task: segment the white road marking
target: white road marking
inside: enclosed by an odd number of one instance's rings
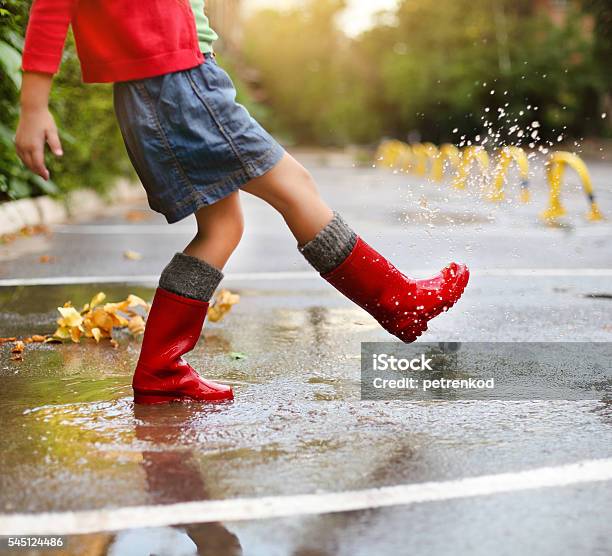
[[[76,235],[144,235],[158,234],[163,235],[186,235],[193,234],[197,229],[196,225],[171,225],[163,224],[137,224],[133,225],[125,224],[112,224],[82,225],[74,224],[56,225],[51,228],[52,233]],[[568,230],[563,228],[537,227],[491,227],[486,229],[487,235],[491,235],[507,237],[527,236],[532,237],[542,237],[561,236],[565,237],[569,233],[575,237],[609,237],[612,226],[598,225],[589,227],[579,227]],[[453,234],[473,234],[474,229],[469,227],[461,228],[454,229]]]
[[[515,268],[501,269],[471,269],[472,277],[501,277],[505,276],[520,277],[605,277],[612,276],[612,268]]]
[[[127,283],[125,284],[157,284],[160,275],[114,275],[108,276],[99,275],[85,276],[66,276],[0,279],[0,287],[59,285]],[[472,269],[472,278],[489,277],[527,277],[534,278],[557,277],[612,277],[612,268],[557,268],[541,269],[517,268],[515,269]],[[225,275],[225,280],[246,282],[267,281],[318,280],[320,276],[313,271],[281,271],[277,272],[243,272],[229,273]],[[404,271],[408,274],[421,277],[429,276],[439,271],[432,269],[411,269]]]
[[[146,527],[158,527],[182,524],[267,519],[303,515],[313,515],[370,509],[493,495],[547,488],[563,487],[612,480],[612,459],[599,459],[552,467],[545,467],[521,471],[464,478],[456,480],[400,485],[354,491],[328,493],[201,501],[162,505],[140,506],[68,512],[53,512],[33,514],[0,514],[0,535],[69,535],[121,530]]]
[[[0,286],[54,285],[94,284],[117,283],[140,284],[156,284],[159,279],[159,275],[120,275],[116,276],[68,276],[12,279],[0,279]],[[254,281],[260,280],[267,281],[286,281],[302,279],[315,279],[320,277],[313,271],[291,271],[287,272],[234,273],[225,275],[225,280]]]
[[[51,228],[51,232],[62,234],[91,235],[140,235],[159,234],[163,235],[174,234],[193,234],[197,229],[196,225],[191,226],[179,225],[158,224],[140,225],[114,225],[58,225]]]

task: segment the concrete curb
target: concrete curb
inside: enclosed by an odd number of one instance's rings
[[[99,212],[111,202],[127,202],[139,200],[145,198],[144,190],[138,182],[134,183],[124,179],[119,179],[106,197],[91,190],[82,189],[71,192],[62,201],[46,196],[7,202],[0,204],[0,235],[15,233],[28,226],[49,225],[63,222],[72,216],[93,214]]]

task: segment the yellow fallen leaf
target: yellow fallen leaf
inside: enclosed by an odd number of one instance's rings
[[[128,326],[128,319],[127,319],[121,315],[116,313],[111,313],[109,314],[113,322],[113,326],[119,327],[123,327]]]
[[[128,323],[128,328],[133,335],[137,335],[143,333],[145,329],[145,321],[140,315],[136,315],[130,319]]]
[[[134,335],[142,333],[145,327],[145,318],[150,306],[143,299],[131,293],[124,301],[114,302],[106,302],[106,295],[102,292],[98,292],[79,312],[68,300],[63,307],[57,308],[61,316],[57,320],[58,327],[51,339],[44,336],[33,335],[27,342],[40,341],[53,341],[58,342],[69,339],[78,343],[82,337],[92,338],[97,342],[104,338],[109,338],[112,346],[117,347],[117,343],[112,337],[113,329],[126,328]],[[231,305],[231,298],[224,298],[224,304],[218,306],[218,310],[228,311],[226,307]]]
[[[240,298],[239,294],[234,294],[230,291],[226,289],[222,289],[216,296],[208,311],[208,319],[213,322],[217,322],[223,319],[228,312],[230,311],[232,306],[239,302]]]
[[[65,307],[59,307],[58,310],[62,316],[61,318],[57,319],[57,323],[61,328],[61,326],[72,327],[80,326],[83,322],[83,318],[79,312],[73,307],[69,306],[68,307],[64,306]]]
[[[125,259],[130,260],[140,260],[142,259],[142,255],[140,253],[130,250],[126,250],[123,255]]]
[[[106,303],[103,307],[104,311],[108,313],[115,313],[119,311],[122,312],[126,312],[130,303],[126,299],[125,301],[112,303]]]
[[[142,307],[146,310],[148,311],[149,307],[148,303],[147,303],[141,298],[135,295],[131,294],[130,294],[127,299],[126,301],[128,302],[128,307],[132,308],[135,307]]]
[[[89,304],[88,304],[90,309],[93,309],[102,303],[106,298],[106,294],[103,292],[99,292],[92,298]]]
[[[99,335],[100,338],[110,337],[112,332],[103,330],[97,327],[90,321],[86,320],[83,326],[84,331],[84,335],[89,338],[95,338],[96,335]],[[95,329],[98,332],[94,332]]]
[[[74,327],[70,329],[70,335],[71,339],[74,343],[78,343],[82,334],[82,330],[78,327]]]
[[[134,222],[151,219],[151,214],[140,210],[130,210],[125,214],[125,218],[130,221]]]
[[[23,341],[16,341],[14,346],[12,347],[11,352],[11,353],[15,354],[19,354],[23,352],[25,350],[25,346]]]
[[[107,331],[111,331],[114,325],[113,318],[103,308],[97,307],[99,308],[94,309],[91,315],[91,320],[94,326],[103,330]]]
[[[99,343],[100,340],[102,336],[102,334],[99,328],[95,327],[91,329],[91,333],[96,342]]]
[[[69,327],[59,326],[53,335],[55,338],[62,339],[62,340],[71,338],[71,335]]]

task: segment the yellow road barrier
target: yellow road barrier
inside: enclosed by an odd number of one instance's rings
[[[438,182],[443,179],[445,162],[448,161],[450,168],[454,170],[458,168],[460,161],[460,151],[454,144],[446,143],[440,146],[438,154],[432,161],[432,167],[431,176],[433,180]]]
[[[398,170],[406,172],[412,170],[414,157],[411,147],[405,143],[401,143],[401,147],[399,147],[399,153],[396,160],[396,166]]]
[[[413,156],[409,145],[400,141],[394,140],[386,140],[381,143],[378,148],[375,155],[376,162],[381,165],[406,171],[410,169]]]
[[[539,216],[545,221],[549,223],[553,222],[558,218],[566,214],[566,211],[561,202],[560,198],[562,181],[567,166],[571,167],[578,175],[581,180],[583,189],[586,195],[590,205],[590,209],[586,216],[589,221],[599,221],[604,219],[595,200],[591,178],[585,163],[577,155],[567,152],[561,151],[553,154],[547,164],[547,177],[550,185],[549,202],[549,207]]]
[[[471,166],[474,161],[476,161],[485,176],[488,172],[489,168],[489,158],[488,154],[484,148],[479,146],[471,146],[464,149],[461,154],[459,163],[453,185],[457,189],[465,189]]]
[[[419,175],[425,175],[427,168],[427,150],[424,145],[420,144],[412,144],[411,147],[414,158],[414,164],[412,168],[415,173]]]
[[[399,148],[400,142],[395,140],[386,140],[381,143],[377,151],[376,156],[376,160],[382,165],[390,167],[393,167],[396,159],[399,154]]]
[[[488,200],[495,202],[501,202],[505,197],[505,188],[506,176],[512,162],[516,162],[518,166],[521,178],[521,189],[520,200],[525,203],[529,201],[530,197],[529,186],[529,162],[526,154],[521,148],[514,146],[508,146],[501,149],[499,153],[499,159],[493,181],[491,193],[488,196]]]
[[[436,145],[428,142],[426,143],[412,144],[411,146],[414,157],[414,162],[413,169],[415,173],[422,176],[427,174],[428,166],[430,159],[431,161],[432,168],[435,160],[435,159],[439,157],[439,151]]]

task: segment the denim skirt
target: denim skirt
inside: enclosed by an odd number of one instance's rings
[[[228,74],[217,65],[213,55],[207,54],[204,63],[194,68],[145,79],[115,83],[113,92],[115,110],[129,157],[146,191],[151,208],[165,216],[168,222],[173,223],[227,196],[251,180],[264,174],[275,166],[283,156],[284,150],[249,114],[245,108],[236,102],[236,91]]]

